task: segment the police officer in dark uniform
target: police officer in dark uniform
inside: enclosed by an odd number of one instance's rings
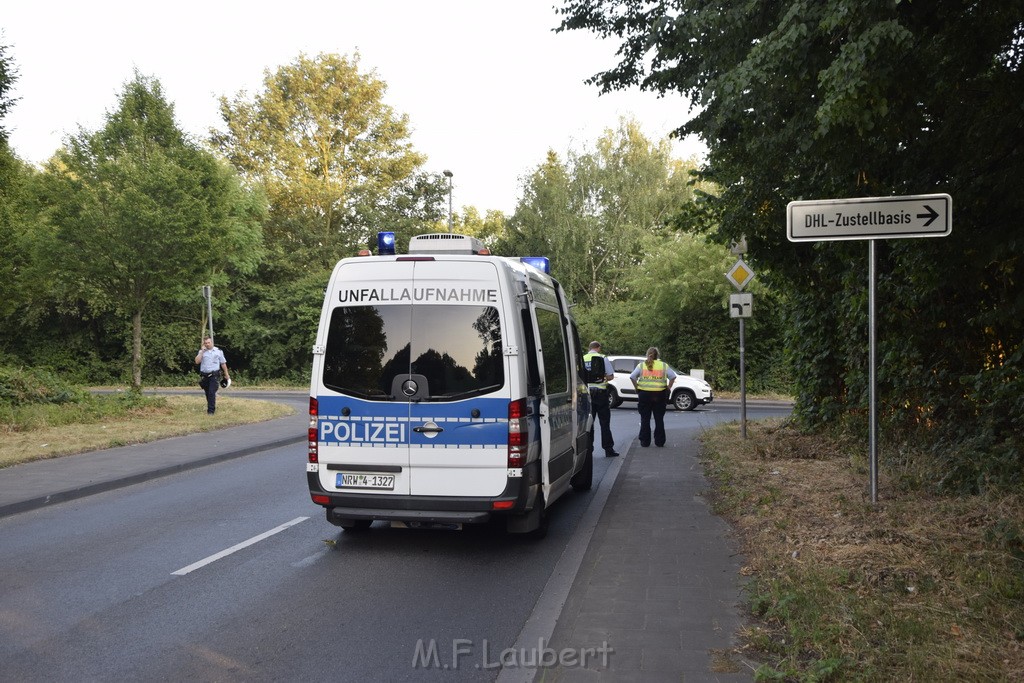
[[[599,421],[601,433],[601,444],[607,458],[621,455],[614,448],[614,441],[610,425],[610,399],[607,381],[614,378],[611,362],[601,353],[601,343],[593,340],[589,345],[589,352],[583,356],[584,364],[587,371],[588,384],[591,400],[592,413],[594,417],[595,429],[590,432],[590,446],[593,451],[594,434]]]

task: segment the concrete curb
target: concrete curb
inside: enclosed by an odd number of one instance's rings
[[[191,461],[183,462],[106,481],[102,481],[0,506],[0,518],[42,508],[54,504],[65,502],[116,489],[224,461],[242,457],[263,451],[302,442],[308,438],[304,435],[299,435],[247,447],[227,452],[210,455]]]

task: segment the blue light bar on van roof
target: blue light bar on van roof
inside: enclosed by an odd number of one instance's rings
[[[378,255],[395,255],[395,232],[378,232]]]
[[[547,274],[550,274],[550,265],[548,257],[521,257],[521,262],[531,266]]]

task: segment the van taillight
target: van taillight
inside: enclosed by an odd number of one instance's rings
[[[317,435],[318,429],[318,401],[315,397],[310,397],[309,402],[309,411],[308,446],[308,463],[318,463],[318,439]]]
[[[507,468],[522,468],[525,464],[528,452],[528,435],[527,408],[526,398],[509,402],[508,415],[508,445]]]

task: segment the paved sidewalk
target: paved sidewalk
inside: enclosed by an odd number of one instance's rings
[[[739,573],[742,560],[725,521],[713,515],[701,493],[710,488],[698,459],[694,430],[669,431],[666,448],[642,447],[634,440],[608,501],[554,631],[549,647],[555,652],[596,649],[583,667],[572,661],[537,673],[535,681],[672,681],[680,683],[753,681],[753,668],[732,652],[735,632],[741,627],[742,580]],[[605,662],[597,649],[605,646],[612,649]]]

